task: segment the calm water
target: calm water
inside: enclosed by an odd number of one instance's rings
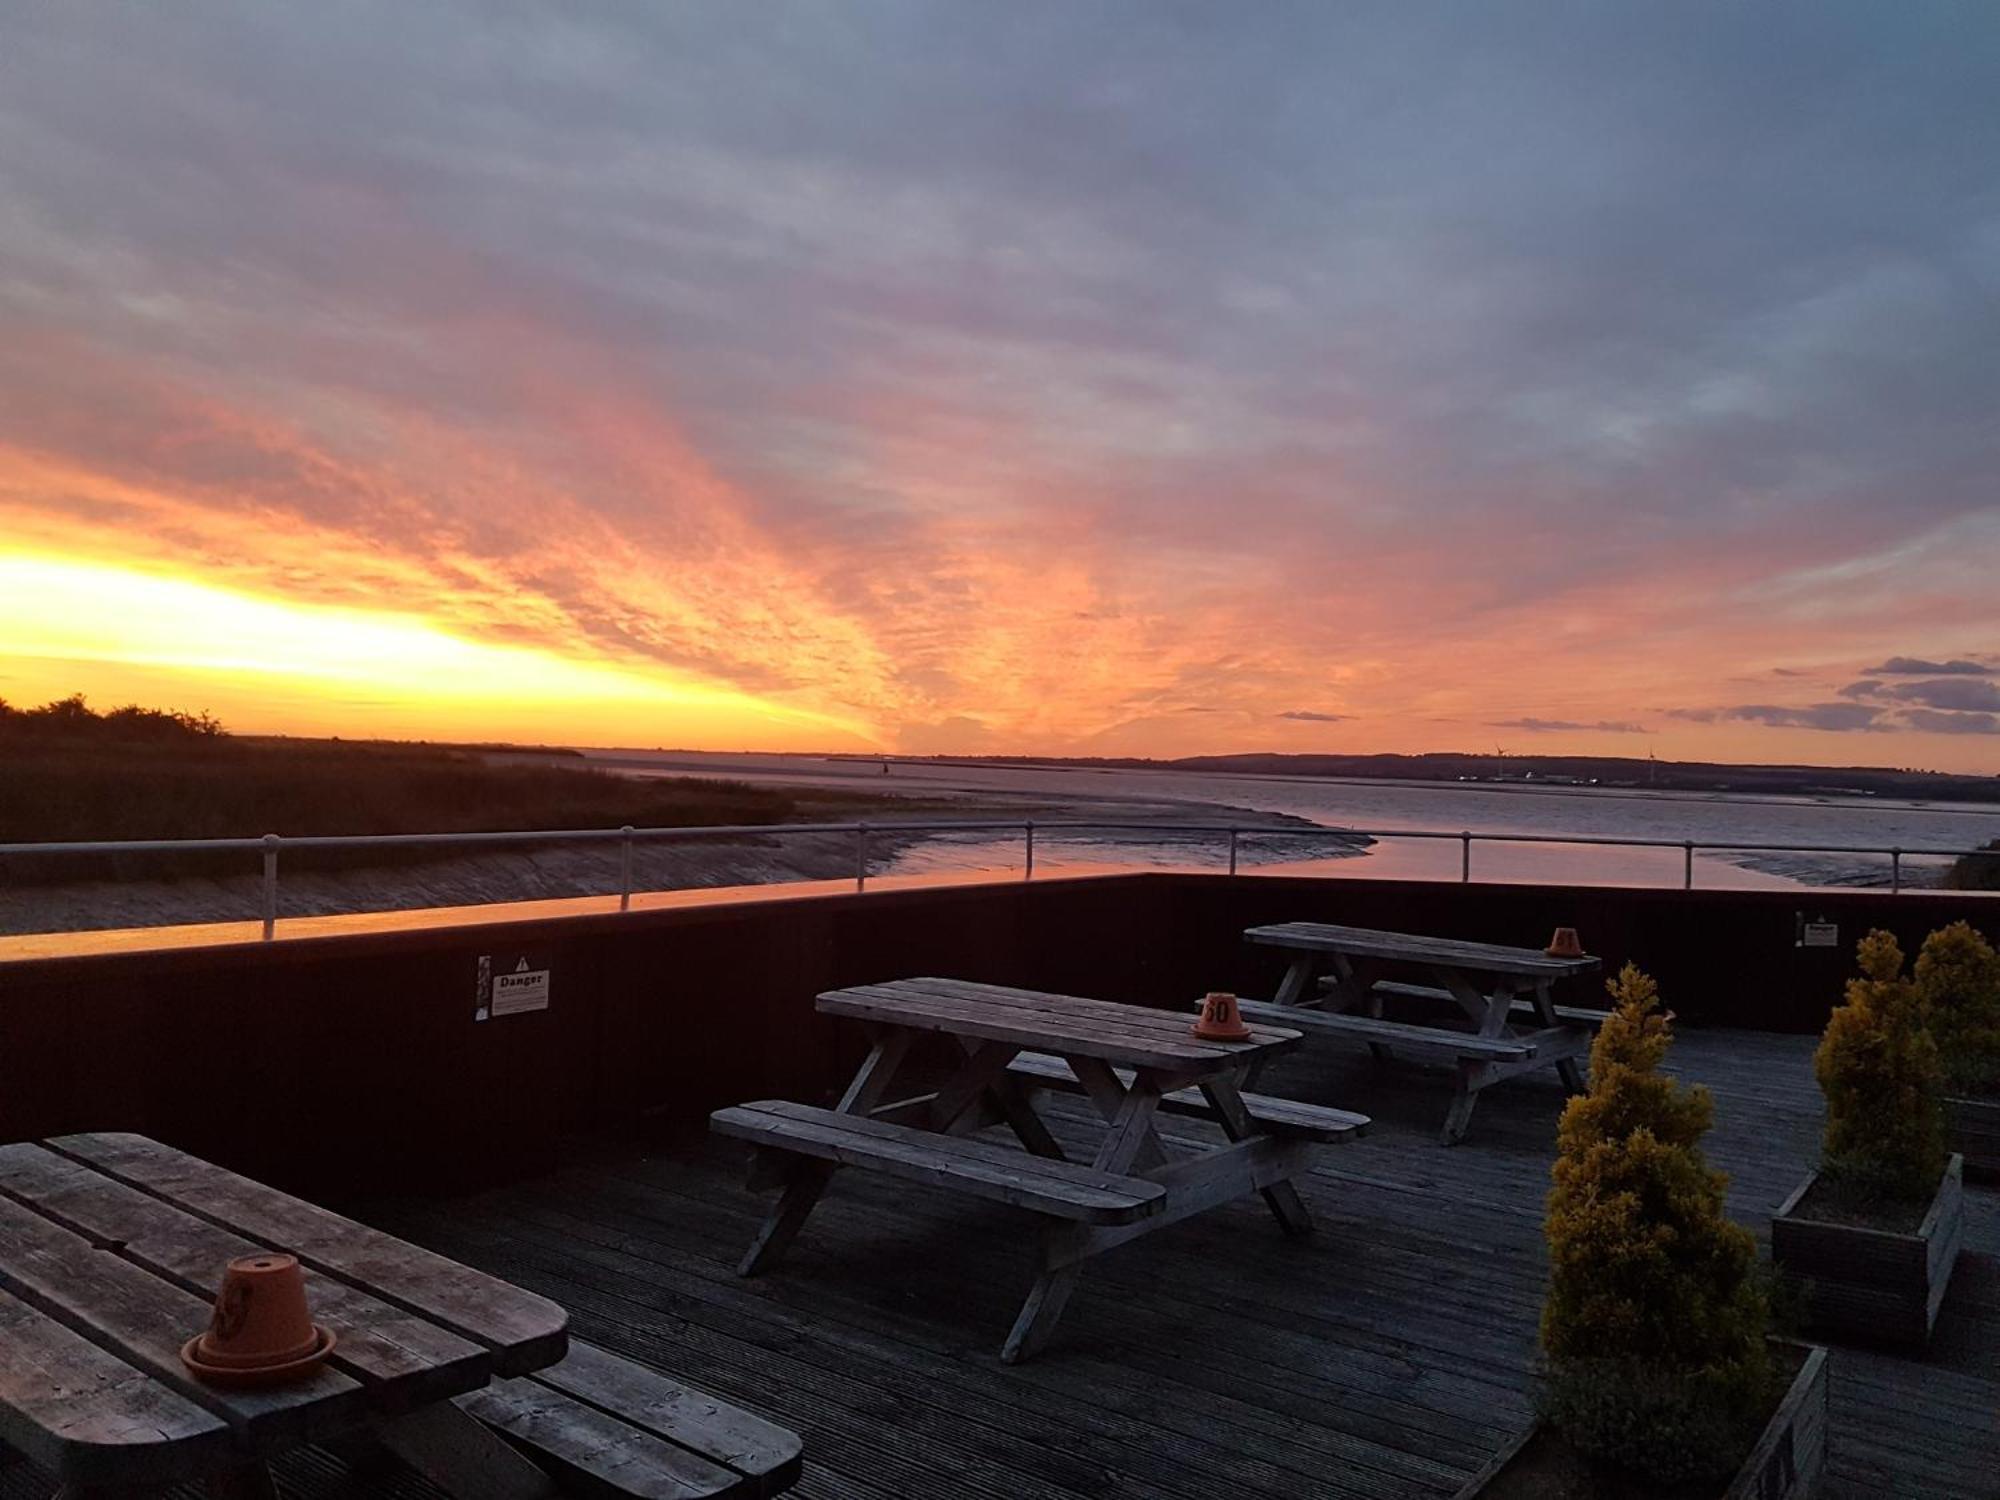
[[[1185,774],[1176,772],[962,766],[916,763],[839,761],[807,756],[614,752],[622,760],[658,764],[661,773],[923,795],[932,800],[1006,795],[1042,800],[1036,818],[1067,816],[1059,806],[1075,803],[1077,816],[1121,816],[1153,819],[1174,813],[1203,819],[1216,807],[1291,815],[1328,828],[1646,838],[1692,841],[1967,849],[2000,837],[2000,807],[1862,798],[1787,797]],[[1474,843],[1471,861],[1474,879],[1678,886],[1685,856],[1679,849],[1619,849],[1578,844],[1502,845]],[[1385,877],[1458,878],[1462,848],[1457,841],[1384,838],[1355,857],[1331,857],[1323,841],[1281,834],[1244,835],[1239,852],[1244,866]],[[1713,851],[1695,855],[1697,887],[1887,886],[1891,865],[1887,856]],[[1225,840],[1043,830],[1036,834],[1038,870],[1068,863],[1212,866],[1227,861]],[[1021,836],[966,835],[905,850],[890,867],[899,872],[1001,868],[1021,862]],[[1950,859],[1905,855],[1906,883],[1934,883]]]

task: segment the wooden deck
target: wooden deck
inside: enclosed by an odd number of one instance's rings
[[[630,1146],[587,1145],[561,1174],[459,1201],[366,1205],[364,1217],[563,1302],[578,1336],[672,1372],[802,1432],[808,1446],[800,1497],[1021,1500],[1079,1496],[1403,1497],[1448,1495],[1527,1419],[1544,1264],[1539,1221],[1561,1092],[1552,1074],[1490,1090],[1463,1146],[1438,1147],[1434,1123],[1450,1089],[1441,1074],[1388,1068],[1324,1045],[1272,1067],[1262,1088],[1375,1115],[1369,1138],[1325,1150],[1303,1190],[1320,1228],[1309,1241],[1286,1240],[1253,1197],[1093,1262],[1054,1342],[1035,1362],[1008,1368],[993,1353],[1033,1273],[1032,1222],[1003,1206],[919,1195],[883,1179],[842,1173],[779,1273],[748,1283],[733,1274],[767,1201],[744,1190],[737,1148],[717,1141],[643,1156]],[[2000,1189],[1970,1193],[1967,1245],[1927,1360],[1835,1350],[1830,1497],[1995,1497],[2000,1486]],[[1760,1231],[1813,1156],[1820,1119],[1807,1038],[1687,1031],[1674,1061],[1718,1097],[1710,1158],[1733,1175],[1732,1212]],[[308,1454],[281,1471],[293,1494],[324,1500],[429,1494],[412,1475],[352,1476],[332,1460]],[[1059,1135],[1095,1138],[1080,1101],[1052,1095],[1046,1110]],[[0,1498],[26,1500],[47,1493],[19,1467],[0,1473]],[[1164,1132],[1207,1141],[1210,1125],[1163,1115]]]

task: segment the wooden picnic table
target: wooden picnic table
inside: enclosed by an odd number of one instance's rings
[[[1555,957],[1539,950],[1310,922],[1293,922],[1249,928],[1247,941],[1287,950],[1292,959],[1272,1003],[1243,1003],[1245,1016],[1364,1041],[1379,1059],[1398,1047],[1425,1059],[1448,1061],[1456,1071],[1456,1086],[1440,1137],[1453,1145],[1465,1136],[1479,1091],[1507,1079],[1551,1065],[1572,1094],[1585,1088],[1577,1057],[1588,1052],[1602,1012],[1554,1005],[1553,988],[1558,981],[1598,972],[1602,961],[1595,956]],[[1463,1013],[1471,1029],[1385,1018],[1384,1001],[1393,1000],[1448,1001]],[[1415,983],[1392,976],[1413,971],[1429,983]]]
[[[373,1437],[455,1495],[489,1497],[552,1495],[548,1476],[454,1404],[451,1398],[564,1359],[567,1313],[548,1300],[168,1147],[131,1134],[85,1134],[0,1146],[0,1438],[58,1477],[65,1497],[154,1493],[184,1479],[205,1478],[216,1496],[273,1496],[266,1461],[275,1454],[324,1439]],[[267,1389],[229,1389],[199,1381],[180,1362],[180,1345],[208,1325],[214,1292],[230,1259],[275,1250],[295,1253],[305,1270],[312,1314],[338,1341],[328,1362],[304,1381]]]
[[[1312,1144],[1350,1139],[1367,1127],[1360,1115],[1243,1095],[1237,1082],[1251,1065],[1299,1044],[1299,1031],[1260,1024],[1241,1042],[1204,1041],[1191,1035],[1192,1014],[942,978],[918,978],[831,991],[817,999],[822,1012],[861,1021],[870,1034],[870,1052],[832,1111],[771,1100],[716,1112],[714,1127],[777,1155],[785,1189],[741,1265],[745,1276],[775,1266],[840,1164],[865,1167],[921,1184],[1011,1204],[1048,1217],[1040,1271],[1001,1353],[1010,1363],[1046,1344],[1088,1258],[1149,1231],[1256,1191],[1288,1234],[1309,1233],[1312,1221],[1291,1180],[1306,1169]],[[1034,1088],[1069,1087],[1086,1095],[1105,1123],[1105,1133],[1087,1164],[1071,1162],[1032,1106]],[[949,1037],[963,1061],[938,1087],[888,1102],[891,1084],[914,1043],[925,1035]],[[1192,1152],[1170,1149],[1154,1128],[1161,1108],[1202,1114],[1221,1124],[1226,1143]],[[1026,1150],[972,1137],[982,1126],[1003,1120]]]

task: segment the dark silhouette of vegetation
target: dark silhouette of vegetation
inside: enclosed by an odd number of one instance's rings
[[[78,696],[26,710],[0,705],[0,843],[255,837],[272,832],[290,836],[763,824],[800,820],[799,799],[785,791],[698,779],[638,779],[608,774],[566,757],[498,759],[467,747],[364,741],[258,739],[230,735],[210,716],[125,706],[100,715]],[[195,852],[114,856],[12,856],[0,860],[0,885],[108,877],[125,878],[241,871],[244,854]],[[287,868],[340,868],[452,857],[455,851],[300,851],[285,854]],[[815,793],[815,816],[837,796]]]
[[[1699,1143],[1713,1121],[1710,1095],[1659,1073],[1672,1036],[1653,981],[1629,963],[1608,988],[1615,1007],[1592,1048],[1589,1093],[1569,1100],[1561,1121],[1545,1226],[1552,1270],[1540,1330],[1548,1367],[1544,1414],[1573,1449],[1659,1487],[1725,1474],[1737,1465],[1769,1415],[1776,1392],[1766,1341],[1770,1310],[1751,1234],[1724,1214],[1727,1175],[1708,1166]]]
[[[1954,863],[1945,877],[1945,885],[1951,889],[1986,891],[2000,891],[2000,839],[1994,839],[1984,846],[1987,852],[1962,854]]]

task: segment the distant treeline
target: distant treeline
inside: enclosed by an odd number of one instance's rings
[[[1015,757],[931,757],[937,761],[1013,765],[1065,766],[1331,778],[1451,781],[1469,779],[1499,784],[1589,784],[1668,790],[1799,795],[1838,793],[1920,799],[2000,802],[2000,778],[1883,767],[1836,767],[1685,762],[1626,757],[1484,754],[1460,752],[1366,755],[1250,753],[1185,757],[1179,759]]]
[[[0,708],[0,843],[106,841],[236,837],[528,830],[778,823],[799,817],[795,797],[781,790],[693,779],[634,779],[596,771],[572,759],[498,761],[467,747],[364,741],[255,739],[229,735],[209,716],[130,707],[99,714],[77,697],[34,709]],[[84,878],[241,872],[246,854],[0,857],[0,885]],[[387,863],[383,853],[295,852],[285,855],[287,865],[324,868]],[[442,857],[410,850],[405,859]]]

